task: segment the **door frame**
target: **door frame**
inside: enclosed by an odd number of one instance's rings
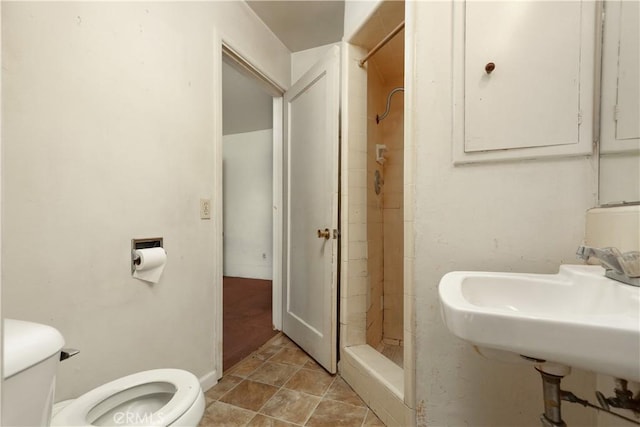
[[[217,380],[223,375],[223,269],[223,202],[221,196],[223,192],[223,177],[222,173],[223,163],[222,100],[222,69],[223,57],[227,58],[236,70],[260,83],[273,98],[273,139],[272,143],[273,153],[273,236],[272,240],[273,260],[272,285],[272,321],[274,329],[281,330],[282,326],[282,259],[283,237],[283,219],[282,210],[283,190],[282,186],[283,174],[282,166],[283,162],[283,95],[285,90],[273,80],[257,65],[249,60],[235,49],[232,42],[222,37],[214,37],[214,92],[219,94],[214,104],[213,126],[215,130],[213,143],[214,159],[214,173],[212,206],[214,235],[218,237],[214,242],[214,294],[213,309],[216,313],[214,324],[214,364]]]

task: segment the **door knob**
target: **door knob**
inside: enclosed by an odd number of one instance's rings
[[[318,238],[323,238],[327,240],[330,239],[331,235],[330,229],[326,228],[324,230],[320,230],[320,229],[317,230],[317,234]]]

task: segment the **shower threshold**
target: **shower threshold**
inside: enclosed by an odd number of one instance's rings
[[[383,340],[376,348],[377,351],[401,368],[403,368],[404,362],[404,347],[398,343],[391,342],[387,342]],[[397,341],[398,340],[392,340]]]

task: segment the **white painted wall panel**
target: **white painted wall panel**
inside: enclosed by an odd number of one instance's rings
[[[619,54],[618,63],[618,85],[617,90],[618,100],[617,104],[618,114],[616,122],[616,139],[640,139],[640,2],[621,2]]]
[[[640,66],[639,62],[640,42],[639,36],[640,18],[640,4],[636,2],[618,1],[614,0],[605,2],[605,15],[602,54],[602,62],[600,132],[600,173],[599,204],[624,202],[640,201],[640,92]]]
[[[636,153],[640,152],[640,122],[638,118],[640,114],[640,40],[639,36],[640,18],[640,4],[636,2],[617,1],[613,0],[605,2],[605,16],[602,55],[601,122],[601,154]]]

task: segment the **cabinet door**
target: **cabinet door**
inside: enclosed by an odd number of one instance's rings
[[[591,141],[595,32],[595,3],[571,1],[542,2],[538,1],[498,2],[468,1],[454,7],[461,8],[456,17],[457,46],[454,38],[454,55],[463,55],[454,61],[454,86],[458,87],[456,106],[457,126],[462,128],[456,161],[493,160],[551,155],[591,154]]]
[[[607,1],[605,5],[605,19],[603,43],[602,78],[601,129],[601,154],[607,154],[640,151],[640,7],[640,3],[633,1]]]
[[[599,204],[607,204],[629,203],[640,201],[640,34],[640,2],[612,0],[604,3],[605,15],[602,55],[600,150],[599,191]]]

